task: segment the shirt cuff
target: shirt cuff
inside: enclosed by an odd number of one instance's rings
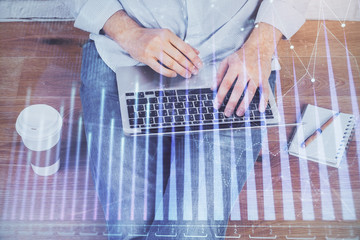
[[[88,0],[83,6],[80,10],[78,15],[75,21],[74,26],[85,31],[98,34],[103,27],[107,20],[116,12],[123,9],[122,5],[116,0],[108,0],[104,1],[94,0]]]
[[[271,25],[277,28],[284,35],[286,39],[290,39],[300,28],[305,22],[305,18],[304,15],[291,5],[291,4],[281,0],[264,0],[260,6],[255,22],[256,23],[263,22]]]

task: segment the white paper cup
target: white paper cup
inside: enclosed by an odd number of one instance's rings
[[[16,122],[16,130],[21,137],[24,144],[31,153],[31,165],[35,173],[41,176],[48,176],[57,172],[60,166],[59,156],[60,150],[60,142],[62,123],[63,123],[62,118],[58,111],[52,107],[44,104],[38,104],[36,105],[32,105],[24,109],[19,115]]]

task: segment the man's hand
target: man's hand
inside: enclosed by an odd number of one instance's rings
[[[282,35],[280,31],[265,23],[260,23],[257,28],[255,28],[246,42],[241,49],[224,59],[220,64],[217,75],[217,80],[215,88],[218,87],[218,92],[214,102],[214,107],[219,109],[225,97],[234,83],[234,87],[224,112],[227,117],[231,116],[235,110],[236,110],[236,115],[243,116],[256,92],[257,88],[259,88],[261,97],[259,108],[260,112],[264,112],[268,101],[269,92],[271,91],[268,81],[271,71],[271,60],[275,47]],[[243,93],[244,91],[244,97],[238,108],[235,109]]]
[[[151,67],[152,69],[161,74],[168,77],[174,77],[178,74],[186,78],[190,78],[194,74],[196,75],[202,66],[202,61],[198,56],[199,52],[183,41],[168,29],[149,29],[141,27],[136,23],[123,11],[120,11],[111,16],[104,26],[104,31],[135,59]]]
[[[186,78],[190,78],[192,74],[197,74],[199,69],[203,64],[198,56],[199,52],[183,41],[168,29],[156,29],[136,28],[129,32],[129,40],[124,43],[123,45],[126,51],[135,59],[146,64],[159,73],[169,77],[175,77],[177,73]]]

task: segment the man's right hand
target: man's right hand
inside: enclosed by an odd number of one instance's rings
[[[109,18],[104,27],[104,31],[135,59],[151,67],[152,69],[161,74],[168,77],[174,77],[178,74],[186,78],[190,78],[194,74],[196,75],[202,66],[202,62],[198,55],[198,51],[182,40],[169,30],[167,29],[149,29],[141,27],[135,22],[123,11],[119,11]]]

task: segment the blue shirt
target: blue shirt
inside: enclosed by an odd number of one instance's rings
[[[302,1],[286,0],[170,0],[82,0],[73,7],[76,15],[75,26],[91,33],[90,38],[94,40],[98,51],[105,63],[114,71],[121,66],[141,65],[134,59],[115,42],[107,36],[99,34],[106,21],[118,10],[123,10],[140,25],[147,28],[168,28],[186,42],[200,51],[199,55],[203,62],[216,61],[224,58],[240,48],[246,40],[256,23],[263,22],[270,24],[279,29],[286,38],[290,38],[305,22],[304,14],[308,0]]]

